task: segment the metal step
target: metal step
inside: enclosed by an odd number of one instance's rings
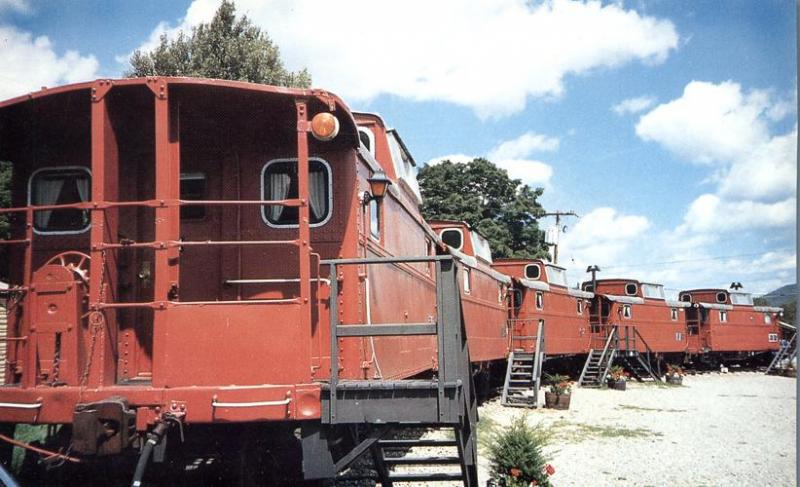
[[[379,440],[378,445],[384,448],[403,448],[420,446],[418,447],[434,447],[457,446],[456,440],[450,439],[388,439],[386,440]]]
[[[450,481],[464,480],[462,474],[454,472],[426,473],[421,472],[419,473],[401,473],[403,474],[393,473],[388,476],[389,480],[395,482],[427,482]]]
[[[460,457],[436,457],[432,456],[430,457],[406,457],[384,458],[384,462],[388,464],[399,465],[435,465],[460,464]]]

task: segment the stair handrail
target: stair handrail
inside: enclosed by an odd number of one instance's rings
[[[612,341],[616,341],[618,338],[618,325],[610,325],[611,331],[607,339],[600,358],[600,364],[602,364],[609,351]],[[618,346],[618,342],[615,347],[611,349],[611,354],[606,361],[606,365],[599,379],[599,383],[601,384],[605,381]]]
[[[645,347],[646,355],[646,359],[649,371],[652,377],[657,378],[653,370],[651,358],[651,353],[654,353],[649,345],[644,338],[640,333],[636,327],[633,327],[634,332],[634,336],[638,338]],[[658,377],[660,377],[660,366],[658,372],[659,372]]]

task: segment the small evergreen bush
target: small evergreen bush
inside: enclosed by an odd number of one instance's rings
[[[488,457],[490,461],[490,480],[489,485],[500,487],[528,487],[532,485],[547,487],[551,486],[549,478],[555,471],[547,462],[547,458],[542,450],[549,440],[549,433],[537,427],[533,427],[526,422],[525,416],[520,416],[514,420],[509,428],[493,426],[485,437],[484,444],[488,452]]]

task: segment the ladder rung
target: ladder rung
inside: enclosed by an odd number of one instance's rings
[[[392,474],[389,476],[389,480],[399,482],[447,481],[462,480],[462,475],[460,472],[446,473],[442,472],[438,473],[414,473]]]
[[[384,448],[398,448],[420,446],[418,447],[431,446],[457,446],[456,440],[450,439],[388,439],[386,440],[379,440],[378,445]]]
[[[396,458],[384,458],[384,462],[388,464],[401,465],[423,465],[427,464],[432,465],[459,464],[461,459],[458,457],[398,457]]]

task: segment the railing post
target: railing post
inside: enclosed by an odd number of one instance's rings
[[[445,351],[445,321],[443,287],[442,261],[436,261],[435,266],[436,298],[437,300],[437,360],[439,371],[438,370],[439,380],[437,381],[438,391],[438,409],[439,419],[443,420],[445,416],[445,412],[442,407],[445,403],[444,383],[446,374]]]
[[[338,327],[339,323],[338,314],[338,283],[337,268],[336,264],[330,263],[330,296],[329,300],[330,318],[330,370],[330,422],[335,424],[336,416],[336,407],[337,393],[336,388],[338,383],[339,375],[338,344]]]
[[[300,323],[307,328],[302,332],[303,342],[298,345],[304,354],[312,355],[311,338],[312,323],[311,302],[311,263],[310,222],[309,199],[309,175],[308,116],[306,99],[296,100],[297,128],[297,162],[298,194],[301,204],[298,209],[299,220],[298,224],[299,242],[298,252],[300,287]],[[308,363],[308,380],[311,380],[311,363]]]

